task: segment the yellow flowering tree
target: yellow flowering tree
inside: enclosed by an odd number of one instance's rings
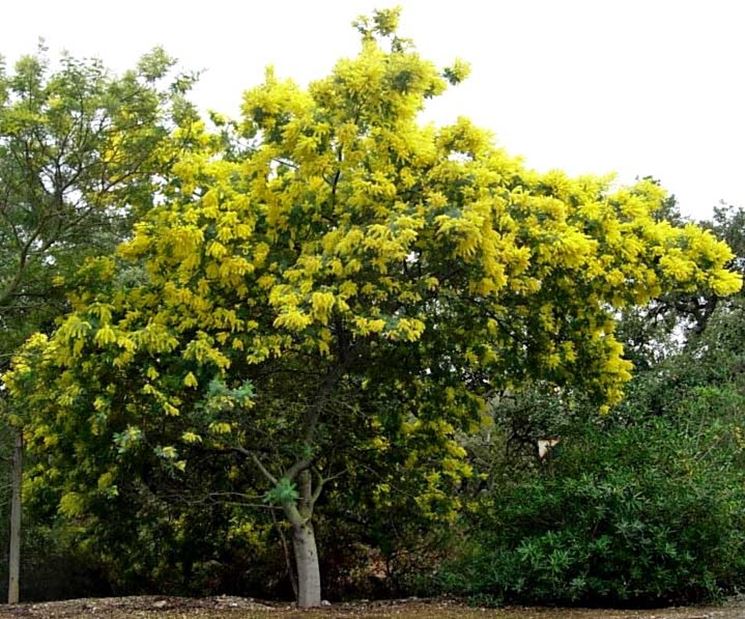
[[[117,257],[88,263],[80,277],[87,282],[72,299],[74,310],[51,337],[32,337],[5,382],[31,412],[28,441],[52,463],[34,471],[30,482],[60,487],[60,512],[79,518],[101,497],[114,496],[128,458],[151,456],[179,475],[195,453],[223,454],[234,467],[250,467],[264,477],[267,502],[283,512],[292,530],[301,606],[319,605],[322,593],[312,516],[325,486],[344,487],[344,468],[373,467],[379,482],[369,491],[378,505],[390,505],[397,488],[406,486],[422,513],[449,519],[458,505],[454,490],[469,471],[456,433],[479,426],[490,395],[530,378],[579,385],[606,407],[619,401],[631,368],[613,334],[616,309],[645,302],[669,290],[706,290],[722,296],[740,289],[740,278],[724,268],[733,254],[709,233],[693,225],[678,227],[654,217],[666,196],[652,181],[612,191],[608,179],[533,172],[492,144],[488,135],[465,119],[440,128],[416,122],[424,103],[467,75],[461,61],[441,73],[396,34],[397,11],[382,11],[355,23],[363,38],[359,56],[338,62],[331,75],[303,89],[268,70],[264,84],[245,93],[240,131],[251,147],[225,152],[221,142],[202,128],[200,143],[176,164],[160,205],[143,219]]]

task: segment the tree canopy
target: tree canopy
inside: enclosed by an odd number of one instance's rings
[[[37,54],[21,58],[10,73],[0,64],[0,329],[0,364],[6,365],[14,347],[62,310],[65,288],[60,277],[72,276],[85,257],[109,252],[130,232],[132,220],[151,206],[158,184],[158,175],[166,172],[178,149],[172,130],[195,112],[184,98],[194,79],[187,75],[172,76],[174,61],[159,49],[143,57],[136,68],[118,77],[109,73],[100,60],[81,60],[65,54],[56,67],[41,46]]]
[[[8,71],[0,60],[0,368],[7,368],[14,350],[34,331],[50,332],[55,318],[67,307],[65,296],[81,263],[88,256],[110,253],[131,231],[132,221],[152,206],[160,181],[178,153],[189,141],[188,131],[174,132],[196,113],[185,97],[195,77],[173,72],[174,60],[158,49],[142,57],[137,66],[121,75],[112,75],[99,60],[74,58],[66,53],[57,63],[50,60],[42,44],[34,55],[24,56]],[[5,392],[0,393],[1,422],[7,422]],[[16,457],[15,480],[20,476],[20,456]],[[10,548],[16,548],[19,538],[15,535]],[[6,442],[3,426],[2,443]]]
[[[88,261],[79,274],[71,310],[52,336],[32,336],[4,380],[28,413],[26,430],[31,448],[47,456],[31,474],[29,484],[57,489],[61,513],[82,522],[94,517],[97,503],[116,500],[120,485],[128,484],[133,461],[165,466],[177,478],[197,454],[212,453],[240,471],[244,467],[261,474],[267,503],[282,510],[292,527],[302,606],[320,604],[320,583],[312,515],[324,487],[342,487],[362,465],[375,472],[370,500],[382,510],[404,497],[428,518],[452,518],[458,506],[454,489],[471,473],[457,433],[480,424],[490,397],[532,379],[582,386],[603,408],[618,402],[632,368],[614,334],[616,310],[651,300],[669,290],[731,294],[740,288],[740,277],[726,269],[733,253],[709,232],[693,225],[676,226],[655,216],[665,205],[666,193],[649,179],[615,190],[607,177],[570,178],[560,171],[538,174],[493,145],[489,135],[464,118],[444,127],[419,124],[417,117],[427,101],[467,75],[462,61],[442,71],[418,55],[410,42],[396,35],[396,11],[382,11],[356,24],[363,38],[359,56],[340,61],[329,76],[304,89],[268,70],[263,84],[245,93],[240,133],[250,146],[225,156],[225,142],[196,121],[190,124],[193,146],[177,159],[159,193],[159,205],[147,211],[116,255]]]

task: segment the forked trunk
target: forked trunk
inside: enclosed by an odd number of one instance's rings
[[[321,589],[319,559],[312,522],[308,521],[301,524],[293,524],[293,544],[297,570],[298,596],[298,606],[302,608],[321,606]]]

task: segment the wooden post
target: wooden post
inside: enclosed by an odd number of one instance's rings
[[[21,495],[22,473],[23,437],[21,429],[16,431],[12,462],[12,487],[10,528],[8,604],[17,604],[19,600],[20,556],[21,532]]]

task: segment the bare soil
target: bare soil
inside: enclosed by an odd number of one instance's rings
[[[469,607],[458,601],[446,599],[425,600],[415,599],[388,601],[364,601],[330,605],[311,610],[299,610],[292,605],[259,601],[248,598],[224,596],[197,599],[162,596],[138,596],[114,598],[92,598],[11,606],[0,606],[0,619],[92,618],[113,619],[145,618],[160,619],[195,619],[199,618],[226,619],[268,618],[287,619],[319,619],[325,617],[375,618],[394,617],[413,617],[423,619],[678,619],[745,619],[745,599],[734,599],[721,606],[682,607],[638,610],[562,608],[514,607],[495,609]]]

